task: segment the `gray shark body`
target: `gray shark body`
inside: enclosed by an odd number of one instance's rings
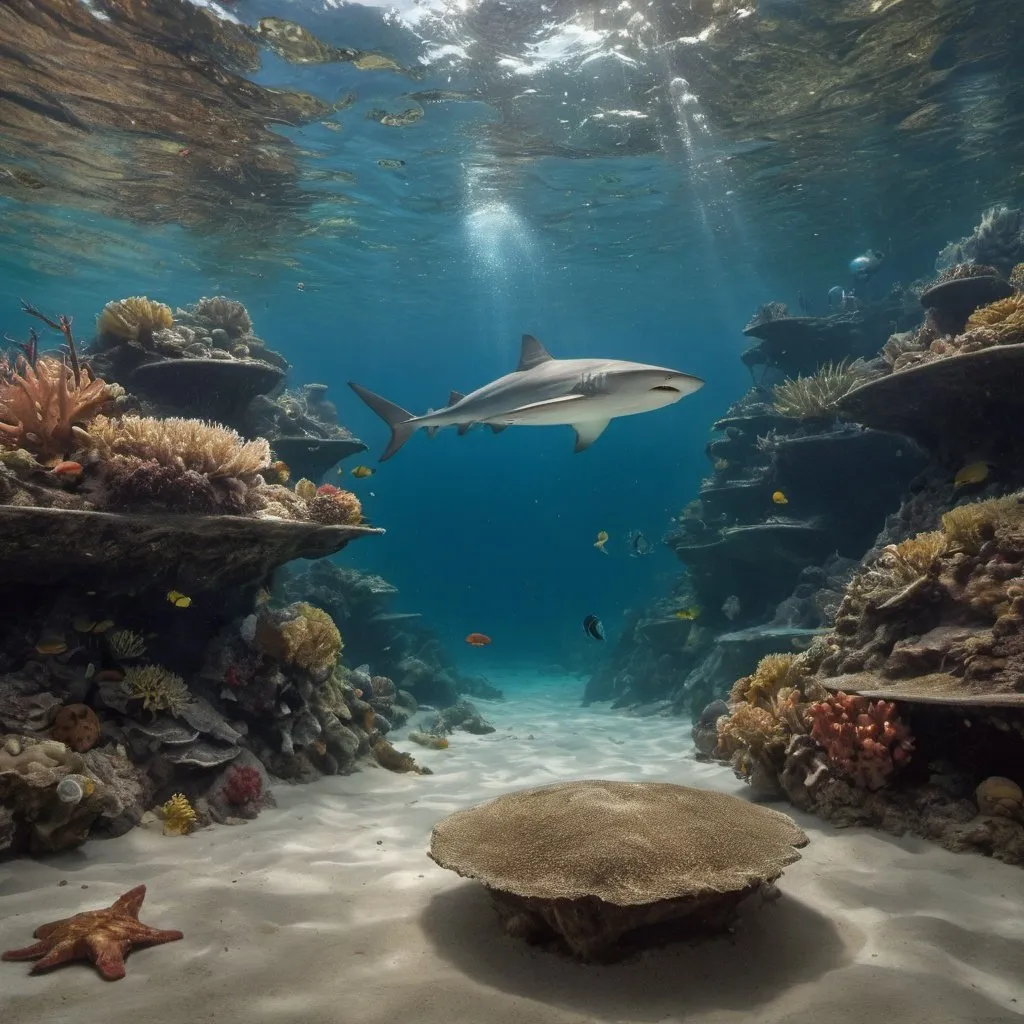
[[[646,412],[672,404],[703,386],[701,378],[670,369],[621,360],[601,359],[554,359],[535,338],[525,334],[518,369],[466,395],[452,391],[448,407],[417,417],[351,381],[352,389],[391,427],[392,437],[379,461],[390,459],[417,429],[425,429],[432,434],[442,427],[454,424],[462,435],[474,424],[485,424],[497,433],[509,426],[572,425],[576,432],[575,452],[583,451],[598,438],[612,418]]]

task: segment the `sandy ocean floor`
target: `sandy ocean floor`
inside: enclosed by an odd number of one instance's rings
[[[279,787],[277,807],[246,826],[212,828],[182,839],[143,829],[45,862],[0,863],[0,950],[28,945],[36,925],[107,904],[139,882],[150,887],[140,919],[155,927],[183,929],[185,940],[131,954],[126,979],[105,984],[90,965],[71,965],[32,978],[25,963],[0,963],[0,1024],[166,1024],[302,1022],[306,1024],[563,1024],[695,1021],[764,1024],[994,1024],[1024,1017],[1024,872],[976,855],[953,855],[917,839],[899,840],[861,830],[838,831],[798,815],[812,842],[779,882],[785,897],[744,920],[735,938],[665,948],[610,968],[579,965],[503,937],[482,887],[437,868],[425,855],[431,826],[446,813],[508,790],[577,777],[664,780],[743,792],[728,772],[689,759],[689,726],[680,720],[628,718],[604,708],[579,709],[580,680],[491,678],[510,695],[505,703],[478,702],[499,731],[484,738],[455,733],[448,751],[421,750],[400,740],[437,774],[406,777],[375,768],[309,786]]]

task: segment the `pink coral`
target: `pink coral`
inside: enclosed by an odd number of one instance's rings
[[[259,799],[262,793],[262,778],[258,769],[248,766],[238,766],[232,771],[227,780],[224,787],[224,795],[228,802],[237,806],[243,806]]]
[[[913,746],[913,740],[908,727],[900,721],[894,703],[839,693],[808,707],[808,714],[813,724],[811,736],[825,750],[831,763],[862,787],[872,790],[881,788],[895,768],[909,761]]]

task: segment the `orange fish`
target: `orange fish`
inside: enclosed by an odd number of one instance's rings
[[[73,461],[62,461],[52,468],[52,473],[58,476],[67,477],[75,477],[79,475],[83,472],[83,468],[80,463]]]
[[[465,642],[470,645],[476,647],[483,647],[488,645],[492,642],[490,637],[478,632],[474,632],[469,634],[465,639]]]

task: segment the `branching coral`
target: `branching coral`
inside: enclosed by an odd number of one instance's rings
[[[327,672],[336,664],[343,646],[340,634],[331,616],[323,610],[305,602],[300,602],[296,607],[297,615],[280,626],[280,631],[285,647],[285,659],[313,673]]]
[[[97,331],[100,336],[104,335],[123,341],[136,341],[146,346],[151,345],[153,333],[158,330],[169,328],[173,325],[173,316],[169,307],[143,296],[136,296],[108,302],[97,319]]]
[[[828,364],[812,376],[787,380],[773,389],[773,400],[775,409],[780,415],[803,419],[833,416],[837,403],[847,394],[870,377],[871,373],[864,361],[859,359],[851,363]]]
[[[105,460],[120,456],[155,462],[160,465],[195,471],[209,478],[230,477],[241,479],[252,478],[271,463],[270,443],[261,438],[246,442],[236,431],[221,425],[196,419],[126,416],[118,420],[99,415],[90,425],[88,431],[76,431],[81,447]]]
[[[184,794],[177,793],[161,806],[160,812],[164,822],[164,834],[169,835],[185,835],[192,831],[197,822],[197,814]]]
[[[142,656],[146,650],[146,645],[143,636],[129,629],[118,629],[105,634],[107,643],[111,653],[117,661],[134,659]]]
[[[130,698],[142,700],[144,710],[156,711],[165,710],[175,715],[180,714],[191,701],[191,694],[183,679],[162,666],[156,665],[127,667],[121,687]]]
[[[0,448],[29,450],[43,463],[54,463],[63,460],[73,448],[76,425],[86,423],[95,417],[115,395],[104,381],[92,378],[87,368],[80,367],[76,378],[75,370],[61,359],[45,356],[39,358],[33,367],[25,360],[19,360],[17,367],[0,364]]]
[[[825,750],[832,765],[863,788],[874,790],[881,788],[895,769],[909,761],[914,746],[910,731],[900,719],[892,702],[872,701],[864,697],[847,695],[841,692],[808,707],[808,715],[812,723],[811,737]]]

